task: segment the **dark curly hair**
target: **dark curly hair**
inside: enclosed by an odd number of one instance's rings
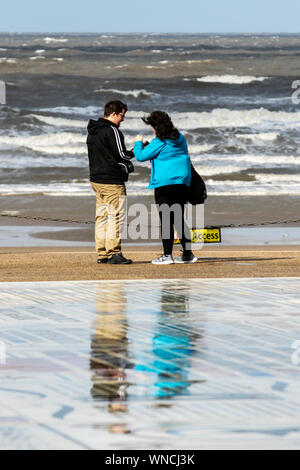
[[[149,116],[142,118],[143,122],[148,125],[150,125],[155,129],[157,137],[162,140],[166,139],[176,130],[168,114],[161,111],[157,110],[152,112]]]

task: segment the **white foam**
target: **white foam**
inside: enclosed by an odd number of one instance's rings
[[[274,182],[264,183],[259,182],[223,181],[216,181],[207,179],[206,182],[209,196],[259,196],[282,195],[300,195],[300,183],[293,184],[288,187],[286,184],[274,184]],[[74,180],[67,183],[33,184],[0,184],[0,195],[16,195],[43,194],[51,196],[61,196],[72,197],[76,196],[87,197],[93,196],[89,181],[78,181]],[[145,196],[152,193],[147,188],[149,182],[129,182],[127,185],[127,191],[129,195],[134,195]]]
[[[206,155],[198,158],[192,157],[193,163],[198,172],[204,176],[210,176],[222,174],[239,173],[247,170],[248,174],[256,176],[258,180],[261,177],[251,172],[251,169],[256,168],[271,168],[275,167],[279,168],[286,167],[300,166],[300,157],[288,156],[282,156],[250,155],[243,156],[239,155],[234,156],[232,155]],[[291,181],[295,181],[294,176],[289,174]],[[288,182],[288,176],[284,176],[283,179]],[[277,175],[280,181],[281,175]]]
[[[65,60],[62,58],[52,58],[52,60],[59,62],[63,62]]]
[[[226,166],[218,165],[219,166],[212,165],[214,166],[198,165],[194,165],[196,170],[197,171],[203,176],[211,176],[221,174],[229,174],[239,172],[241,171],[241,167],[237,166],[230,165]]]
[[[267,181],[253,181],[255,182],[225,180],[227,181],[216,181],[208,179],[206,182],[207,189],[209,195],[222,196],[259,196],[282,195],[300,195],[300,186],[299,182],[289,185],[279,183],[281,182]]]
[[[47,44],[54,43],[64,43],[68,42],[68,39],[61,39],[55,38],[47,37],[43,39]]]
[[[272,127],[277,126],[295,127],[300,127],[300,112],[293,113],[277,111],[270,111],[264,108],[245,110],[230,110],[226,108],[217,108],[210,112],[203,112],[199,113],[195,112],[183,113],[173,113],[171,117],[178,128],[187,130],[191,129],[204,128],[227,127],[246,127],[255,125]]]
[[[72,154],[66,153],[65,157],[62,156],[62,150],[63,149],[59,148],[58,157],[56,158],[49,152],[43,152],[42,151],[43,155],[35,156],[37,155],[29,156],[19,156],[13,160],[11,156],[1,156],[0,163],[0,168],[14,169],[35,168],[68,168],[72,167],[81,168],[87,167],[87,159],[82,158],[82,154],[79,154],[72,152]]]
[[[265,183],[276,183],[285,182],[289,184],[289,185],[293,183],[299,183],[300,181],[300,175],[298,174],[255,174],[255,176],[256,180]]]
[[[42,54],[46,52],[44,49],[38,49],[40,50],[36,50],[35,53],[38,54]]]
[[[234,127],[239,128],[255,126],[259,128],[271,128],[282,129],[282,125],[288,128],[300,127],[300,112],[293,113],[277,111],[270,111],[264,108],[245,110],[230,110],[226,108],[217,108],[210,112],[171,113],[170,115],[176,127],[183,131],[193,130],[199,128]],[[148,113],[129,111],[126,115],[126,120],[122,125],[122,129],[140,131],[141,129],[145,130],[145,124],[138,118],[143,116]]]
[[[300,127],[300,112],[293,113],[277,111],[270,111],[264,108],[253,109],[249,110],[230,110],[226,108],[217,108],[210,112],[171,113],[171,117],[177,127],[181,130],[191,130],[199,128],[231,127],[239,127],[241,128],[250,126],[278,128],[287,127]],[[89,107],[65,107],[45,108],[38,111],[45,112],[55,112],[65,114],[81,114],[89,117],[103,115],[103,107],[87,106]],[[128,111],[126,115],[126,120],[122,125],[122,129],[135,131],[146,130],[145,124],[139,119],[148,113],[142,111],[138,112],[134,111]],[[257,134],[247,134],[246,138],[257,138],[261,140],[269,141],[278,137],[279,133],[273,133],[264,132]],[[145,90],[130,90],[126,91],[103,89],[107,93],[112,91],[137,97],[142,93],[147,96],[156,94]],[[237,136],[242,139],[246,135],[238,134]],[[76,120],[72,124],[76,126]],[[59,118],[50,117],[54,120]],[[45,120],[48,117],[41,117]],[[73,121],[70,120],[70,126]]]
[[[244,155],[229,155],[222,157],[229,161],[231,161],[243,163],[247,163],[247,167],[252,164],[256,166],[259,165],[300,165],[300,156],[291,156],[293,155],[288,156],[284,155],[280,156],[266,155],[255,155],[248,154]]]
[[[59,127],[65,127],[82,128],[80,129],[86,128],[87,124],[85,121],[82,121],[70,119],[58,118],[59,117],[46,116],[31,114],[31,116],[43,123],[48,124],[52,126]]]
[[[87,152],[85,143],[86,141],[86,136],[72,133],[60,133],[58,134],[46,134],[35,136],[20,136],[16,137],[8,136],[0,136],[0,145],[5,145],[11,147],[28,148],[40,152],[50,154],[82,154]]]
[[[247,84],[258,81],[262,82],[268,79],[268,77],[260,77],[248,76],[226,75],[217,76],[219,75],[214,75],[212,76],[204,76],[200,78],[196,78],[198,82],[212,83],[233,84]]]
[[[47,112],[64,114],[69,115],[81,115],[92,116],[103,115],[103,107],[92,106],[82,107],[77,107],[59,106],[61,107],[46,108],[42,108],[35,111],[43,112]]]
[[[33,61],[40,60],[44,60],[47,58],[44,56],[32,56],[34,57],[29,57],[29,60]]]
[[[215,62],[214,60],[210,59],[203,59],[201,60],[188,60],[184,62],[188,64],[188,65],[197,64],[207,63],[211,63]],[[188,52],[184,51],[186,52],[183,52],[183,54],[185,54]],[[190,53],[189,51],[188,54],[189,53]]]
[[[3,63],[13,64],[17,63],[17,60],[14,58],[9,58],[3,57],[1,58],[0,59],[0,64]]]
[[[53,196],[92,196],[92,190],[89,181],[78,183],[75,182],[65,183],[51,183],[47,185],[39,184],[21,184],[17,185],[9,184],[0,184],[0,195],[6,195],[4,196],[14,195],[18,195],[41,194]]]
[[[258,141],[263,141],[259,143],[269,142],[276,140],[280,135],[279,133],[261,133],[257,134],[236,134],[236,137],[243,140],[250,140],[254,142],[254,143],[258,143],[260,142]]]
[[[189,153],[192,155],[200,153],[208,152],[214,148],[215,146],[215,144],[208,144],[196,145],[190,144],[189,147]]]
[[[122,95],[127,96],[134,96],[132,97],[137,98],[140,96],[151,96],[156,95],[155,93],[151,92],[149,92],[143,89],[139,90],[130,90],[126,91],[115,89],[109,89],[101,88],[94,91],[97,93],[110,93]]]

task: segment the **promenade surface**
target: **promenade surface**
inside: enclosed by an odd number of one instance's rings
[[[199,257],[199,261],[192,265],[180,265],[160,266],[152,265],[150,261],[161,254],[162,247],[147,246],[125,247],[124,254],[128,257],[133,259],[134,263],[128,266],[111,265],[97,265],[97,256],[93,248],[85,247],[46,247],[28,248],[24,247],[0,248],[0,282],[39,281],[99,280],[123,280],[204,278],[279,277],[291,277],[300,276],[300,245],[284,246],[220,246],[206,246],[201,250],[195,250],[195,254]],[[182,254],[178,249],[173,256],[178,256]]]
[[[300,444],[300,297],[300,278],[273,278],[151,280],[137,281],[43,282],[27,283],[1,282],[0,290],[0,449],[168,449],[251,448],[260,449],[299,448]]]

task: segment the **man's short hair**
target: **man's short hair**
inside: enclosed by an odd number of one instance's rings
[[[126,104],[118,100],[114,100],[116,101],[111,101],[106,104],[104,110],[104,116],[109,116],[114,113],[119,114],[124,110],[127,112],[128,108]]]

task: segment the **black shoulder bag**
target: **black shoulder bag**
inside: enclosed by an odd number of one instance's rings
[[[190,186],[188,190],[188,196],[187,198],[188,202],[192,204],[192,205],[203,204],[207,198],[207,192],[205,183],[201,176],[198,174],[193,165],[191,165],[192,177]]]

